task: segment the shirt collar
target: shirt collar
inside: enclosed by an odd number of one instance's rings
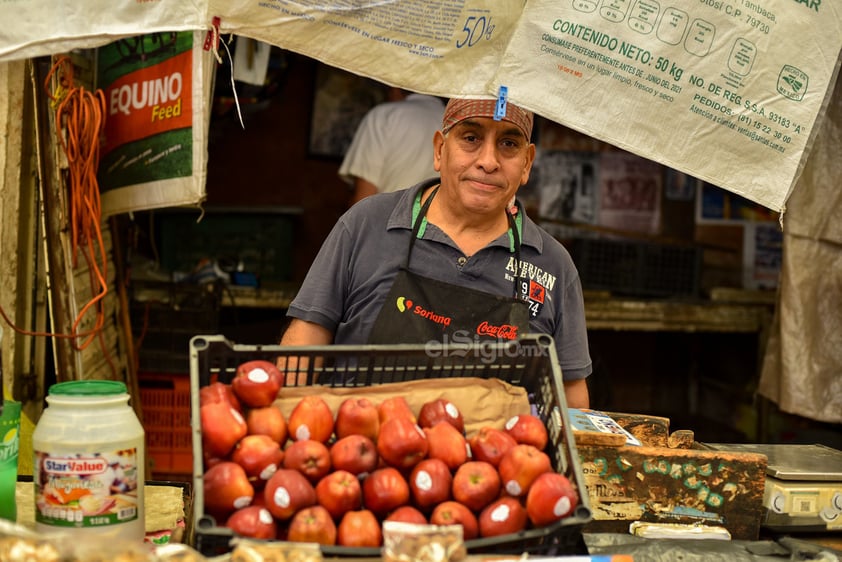
[[[431,178],[405,190],[396,206],[393,210],[387,223],[387,230],[398,229],[412,230],[413,207],[417,194],[441,181],[437,178]],[[522,217],[521,246],[531,246],[540,253],[543,251],[543,241],[537,226],[524,212],[521,205],[519,213]]]

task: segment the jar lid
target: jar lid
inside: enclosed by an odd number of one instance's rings
[[[90,395],[94,396],[99,395],[110,395],[127,393],[127,388],[125,383],[119,381],[105,380],[83,380],[79,381],[69,381],[51,385],[49,389],[49,395],[83,396]]]

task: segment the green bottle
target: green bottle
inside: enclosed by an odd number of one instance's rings
[[[15,522],[17,516],[15,495],[17,479],[20,421],[21,405],[19,401],[3,400],[2,405],[2,414],[0,414],[0,518]]]

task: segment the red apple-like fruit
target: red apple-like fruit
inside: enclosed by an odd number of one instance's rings
[[[317,440],[307,439],[292,442],[284,451],[283,464],[284,468],[297,470],[307,477],[310,482],[314,484],[330,472],[331,468],[330,452],[325,444]]]
[[[418,421],[419,425],[423,428],[429,428],[434,426],[441,421],[445,421],[449,423],[462,434],[464,434],[464,420],[461,412],[455,404],[448,400],[443,398],[439,398],[424,404],[419,412]]]
[[[287,439],[287,423],[280,409],[273,405],[263,407],[250,409],[246,415],[246,421],[249,434],[255,435],[259,434],[269,436],[280,445],[283,446]]]
[[[256,490],[250,506],[266,507],[265,497],[263,491],[264,490]],[[264,487],[265,489],[265,484]]]
[[[353,434],[339,439],[330,446],[330,456],[331,464],[334,470],[345,470],[359,476],[369,473],[378,466],[378,455],[375,443],[366,436],[359,434]]]
[[[451,499],[452,474],[450,469],[445,462],[439,459],[428,458],[419,462],[412,470],[409,477],[409,482],[412,500],[417,507],[427,512],[437,504]]]
[[[337,411],[334,427],[334,431],[338,439],[355,434],[363,435],[375,442],[379,431],[380,422],[377,407],[372,401],[364,397],[357,398],[353,397],[344,400],[340,405]]]
[[[517,498],[509,496],[502,496],[483,509],[478,518],[480,536],[485,537],[496,536],[514,533],[525,530],[527,522],[527,515],[526,510]]]
[[[511,417],[504,425],[504,430],[510,435],[519,443],[532,445],[543,451],[548,441],[548,434],[545,426],[541,419],[534,415],[530,414],[522,414]]]
[[[578,503],[578,495],[569,479],[565,475],[554,472],[547,472],[537,477],[529,490],[526,501],[527,515],[534,526],[539,527],[545,526],[560,520],[569,515]]]
[[[380,523],[374,513],[366,509],[361,510],[347,512],[342,518],[338,526],[337,545],[352,547],[379,547],[382,543],[382,533]]]
[[[333,434],[334,424],[334,418],[329,406],[325,400],[318,395],[304,396],[295,406],[288,417],[288,433],[291,439],[296,441],[312,439],[326,444]]]
[[[423,513],[416,508],[410,505],[404,505],[394,510],[386,517],[384,521],[393,521],[400,522],[423,525],[428,523],[427,519]]]
[[[482,461],[468,461],[457,469],[453,477],[452,488],[452,495],[455,500],[465,505],[470,509],[478,513],[500,495],[501,481],[496,468],[489,463]]]
[[[211,403],[226,402],[242,413],[242,408],[230,385],[217,381],[200,388],[199,394],[200,400],[200,407]]]
[[[210,457],[224,457],[228,455],[239,440],[247,434],[247,424],[241,413],[227,402],[208,403],[200,408],[200,420],[202,432],[203,453]]]
[[[329,546],[336,544],[337,536],[337,527],[326,509],[319,504],[301,509],[295,514],[290,522],[287,535],[287,540],[293,542],[306,542]]]
[[[404,396],[394,396],[384,399],[377,406],[380,424],[381,427],[387,420],[400,417],[408,418],[413,423],[417,423],[417,418],[409,404]]]
[[[288,520],[299,510],[317,503],[315,489],[308,479],[298,471],[293,469],[280,469],[267,481],[264,491],[265,506],[275,518],[282,520]]]
[[[409,485],[401,473],[395,467],[384,467],[376,470],[367,476],[363,481],[363,505],[379,517],[384,517],[393,510],[409,502],[410,494]]]
[[[416,423],[405,417],[396,417],[388,420],[381,425],[380,431],[377,442],[377,452],[387,465],[403,470],[410,469],[423,459],[428,453],[429,444],[425,433]]]
[[[514,497],[526,497],[530,487],[534,481],[539,475],[553,470],[550,458],[547,454],[532,445],[524,444],[518,444],[507,452],[501,460],[498,469],[502,484],[507,494]]]
[[[477,517],[467,506],[456,501],[451,500],[438,504],[434,509],[430,517],[429,523],[436,525],[461,525],[463,528],[463,539],[466,540],[476,539],[479,535],[479,529]]]
[[[229,516],[225,524],[225,526],[231,529],[238,535],[251,538],[268,540],[275,539],[277,535],[277,525],[271,513],[265,507],[259,506],[251,505],[236,511]]]
[[[243,467],[250,480],[255,485],[261,488],[280,466],[284,457],[284,453],[277,442],[267,435],[245,435],[238,443],[231,454],[231,460]]]
[[[445,422],[440,422],[433,426],[424,428],[429,446],[427,456],[430,458],[436,458],[445,462],[449,469],[455,470],[469,459],[469,450],[467,441],[462,433],[449,423]]]
[[[517,444],[514,438],[505,431],[490,426],[486,426],[470,436],[468,440],[471,451],[473,460],[480,460],[488,462],[496,467],[499,465],[500,460],[505,453]]]
[[[238,509],[245,507],[251,504],[254,493],[254,489],[242,467],[236,463],[229,461],[223,461],[208,469],[203,476],[204,508],[205,512],[213,516],[220,521],[224,521],[232,513]]]
[[[324,507],[330,513],[334,520],[339,520],[346,512],[360,509],[362,504],[362,489],[358,478],[352,473],[342,470],[338,470],[330,473],[323,477],[315,487],[318,503]]]
[[[205,471],[211,467],[223,461],[228,460],[226,457],[221,457],[213,455],[210,455],[207,451],[203,450],[203,460]]]
[[[239,365],[231,382],[232,391],[242,403],[253,408],[269,406],[276,398],[284,382],[284,377],[275,364],[264,360],[251,360]]]

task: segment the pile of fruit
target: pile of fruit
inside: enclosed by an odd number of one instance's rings
[[[462,525],[464,540],[514,533],[529,528],[547,526],[569,515],[578,502],[577,491],[565,475],[555,472],[546,451],[548,436],[543,421],[532,415],[516,415],[499,428],[488,426],[466,435],[463,416],[454,403],[442,398],[425,403],[416,414],[404,397],[390,397],[376,403],[365,397],[348,397],[334,413],[324,399],[316,394],[301,398],[286,417],[276,402],[284,386],[284,375],[270,362],[255,360],[242,363],[230,383],[215,382],[199,389],[204,463],[204,512],[240,536],[356,547],[379,547],[382,543],[382,523],[387,520],[440,525]]]

